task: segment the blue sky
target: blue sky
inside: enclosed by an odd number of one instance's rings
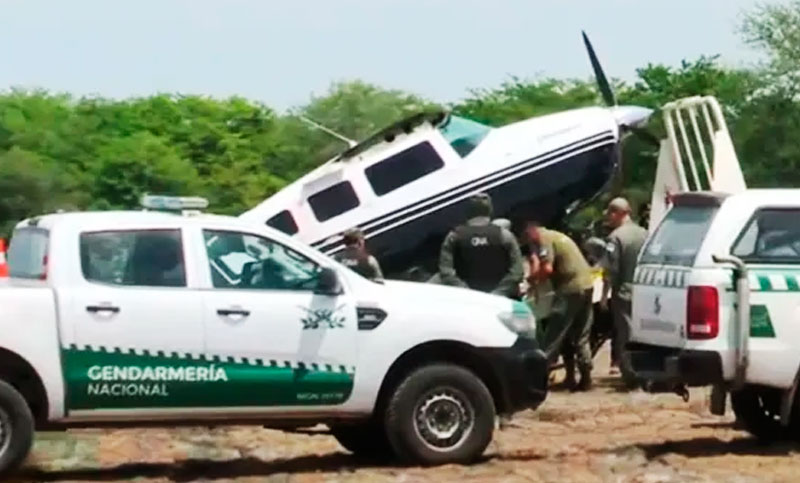
[[[438,101],[454,101],[464,96],[469,88],[494,86],[513,75],[521,77],[548,76],[590,77],[591,71],[579,34],[586,28],[609,77],[633,79],[636,68],[651,62],[673,64],[705,54],[720,54],[728,65],[741,65],[757,60],[756,54],[742,43],[736,31],[743,11],[757,5],[758,0],[217,0],[0,0],[0,90],[12,87],[38,87],[81,95],[99,95],[116,98],[170,92],[224,96],[241,95],[283,109],[306,102],[312,94],[323,94],[333,81],[358,78],[384,86],[408,90]]]

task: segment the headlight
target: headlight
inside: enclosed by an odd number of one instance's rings
[[[536,324],[535,317],[526,303],[518,301],[514,301],[510,311],[498,314],[499,320],[511,331],[521,335],[525,335],[530,337],[534,337],[536,329]]]

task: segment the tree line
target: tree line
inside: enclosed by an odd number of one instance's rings
[[[460,101],[447,106],[408,92],[387,89],[357,80],[333,84],[325,95],[311,98],[308,104],[280,113],[264,104],[238,97],[226,99],[165,94],[121,100],[53,94],[47,91],[11,89],[0,93],[0,235],[26,216],[61,209],[135,209],[143,192],[208,197],[214,212],[238,215],[345,148],[343,143],[301,121],[306,116],[352,139],[362,139],[394,121],[424,109],[447,108],[460,115],[495,126],[565,109],[602,104],[593,79],[511,78],[498,87],[471,91]],[[715,56],[706,56],[674,66],[650,64],[638,69],[634,82],[614,82],[619,103],[657,108],[675,98],[693,95],[715,95],[721,102],[749,186],[800,186],[800,82],[800,0],[787,3],[761,6],[748,13],[739,29],[745,41],[763,53],[764,63],[733,68]],[[626,194],[638,202],[648,198],[656,166],[657,149],[631,137],[624,147]],[[654,115],[650,127],[659,135],[664,135],[659,114]]]

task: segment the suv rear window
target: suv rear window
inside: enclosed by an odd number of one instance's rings
[[[642,253],[640,264],[657,264],[687,266],[692,266],[702,243],[718,210],[718,206],[675,206],[668,213],[646,245]]]
[[[21,228],[14,232],[9,249],[8,255],[9,275],[14,278],[35,279],[44,279],[46,275],[46,269],[49,235],[46,230],[38,228]]]
[[[756,263],[797,264],[800,260],[800,210],[783,208],[766,208],[758,211],[741,234],[733,249],[733,254],[747,262]]]

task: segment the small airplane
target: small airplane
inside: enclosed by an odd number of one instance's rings
[[[606,107],[589,107],[540,116],[495,128],[443,111],[420,113],[398,122],[357,143],[332,133],[348,142],[349,148],[240,216],[255,223],[263,223],[295,236],[330,256],[343,249],[342,232],[357,226],[364,232],[369,249],[380,261],[387,277],[423,280],[435,273],[441,244],[448,231],[465,220],[466,201],[474,194],[484,191],[492,197],[495,217],[511,220],[513,227],[531,218],[552,226],[608,188],[621,166],[621,142],[630,132],[659,144],[644,128],[653,111],[643,107],[618,105],[589,39],[584,32],[583,39]]]

